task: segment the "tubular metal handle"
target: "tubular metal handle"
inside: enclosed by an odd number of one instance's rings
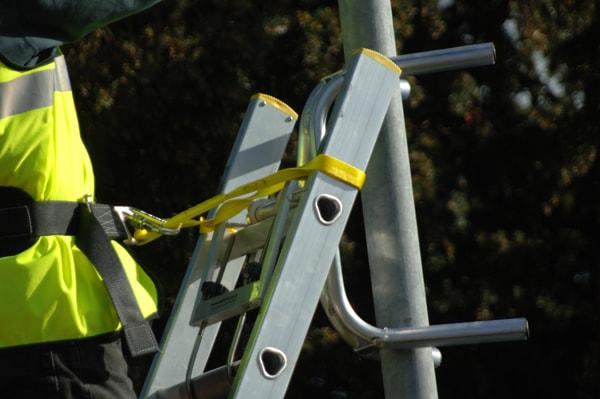
[[[418,75],[430,73],[447,71],[495,64],[495,48],[493,43],[480,43],[482,44],[469,45],[444,49],[400,55],[391,58],[402,70],[402,76]]]

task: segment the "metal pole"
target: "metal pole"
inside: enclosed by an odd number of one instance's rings
[[[429,325],[426,302],[406,136],[401,98],[399,93],[391,104],[367,171],[367,181],[362,193],[362,197],[376,318],[378,325],[393,327],[420,327]],[[345,56],[347,61],[356,48],[367,47],[391,57],[396,56],[396,49],[390,0],[338,0]],[[425,399],[437,399],[437,390],[433,361],[430,348],[399,350],[385,348],[380,350],[384,386],[386,398]]]

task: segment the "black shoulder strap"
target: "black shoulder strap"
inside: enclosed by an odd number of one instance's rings
[[[81,204],[79,232],[76,237],[76,244],[95,266],[102,278],[122,324],[126,343],[132,356],[138,356],[158,351],[158,345],[148,322],[144,318],[141,312],[121,263],[104,230],[92,212],[85,204]]]

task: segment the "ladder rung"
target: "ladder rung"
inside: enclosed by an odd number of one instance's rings
[[[507,319],[470,322],[442,324],[423,327],[418,327],[391,329],[386,329],[387,337],[378,338],[373,341],[375,345],[403,349],[408,349],[420,347],[447,346],[495,342],[523,340],[527,339],[529,332],[527,320],[523,318]]]
[[[183,382],[166,389],[161,390],[156,393],[156,399],[182,399],[191,397],[188,393],[188,389],[192,390],[195,397],[205,399],[226,399],[232,383],[229,373],[229,366],[225,365],[204,373],[192,379],[189,383]],[[239,362],[236,362],[232,365],[233,371],[238,368]]]

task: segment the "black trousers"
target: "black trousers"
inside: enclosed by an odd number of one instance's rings
[[[123,354],[120,338],[114,334],[109,336],[52,345],[36,346],[0,350],[0,397],[13,398],[68,399],[72,398],[97,399],[124,399],[136,398],[132,383],[127,373],[127,364]]]

